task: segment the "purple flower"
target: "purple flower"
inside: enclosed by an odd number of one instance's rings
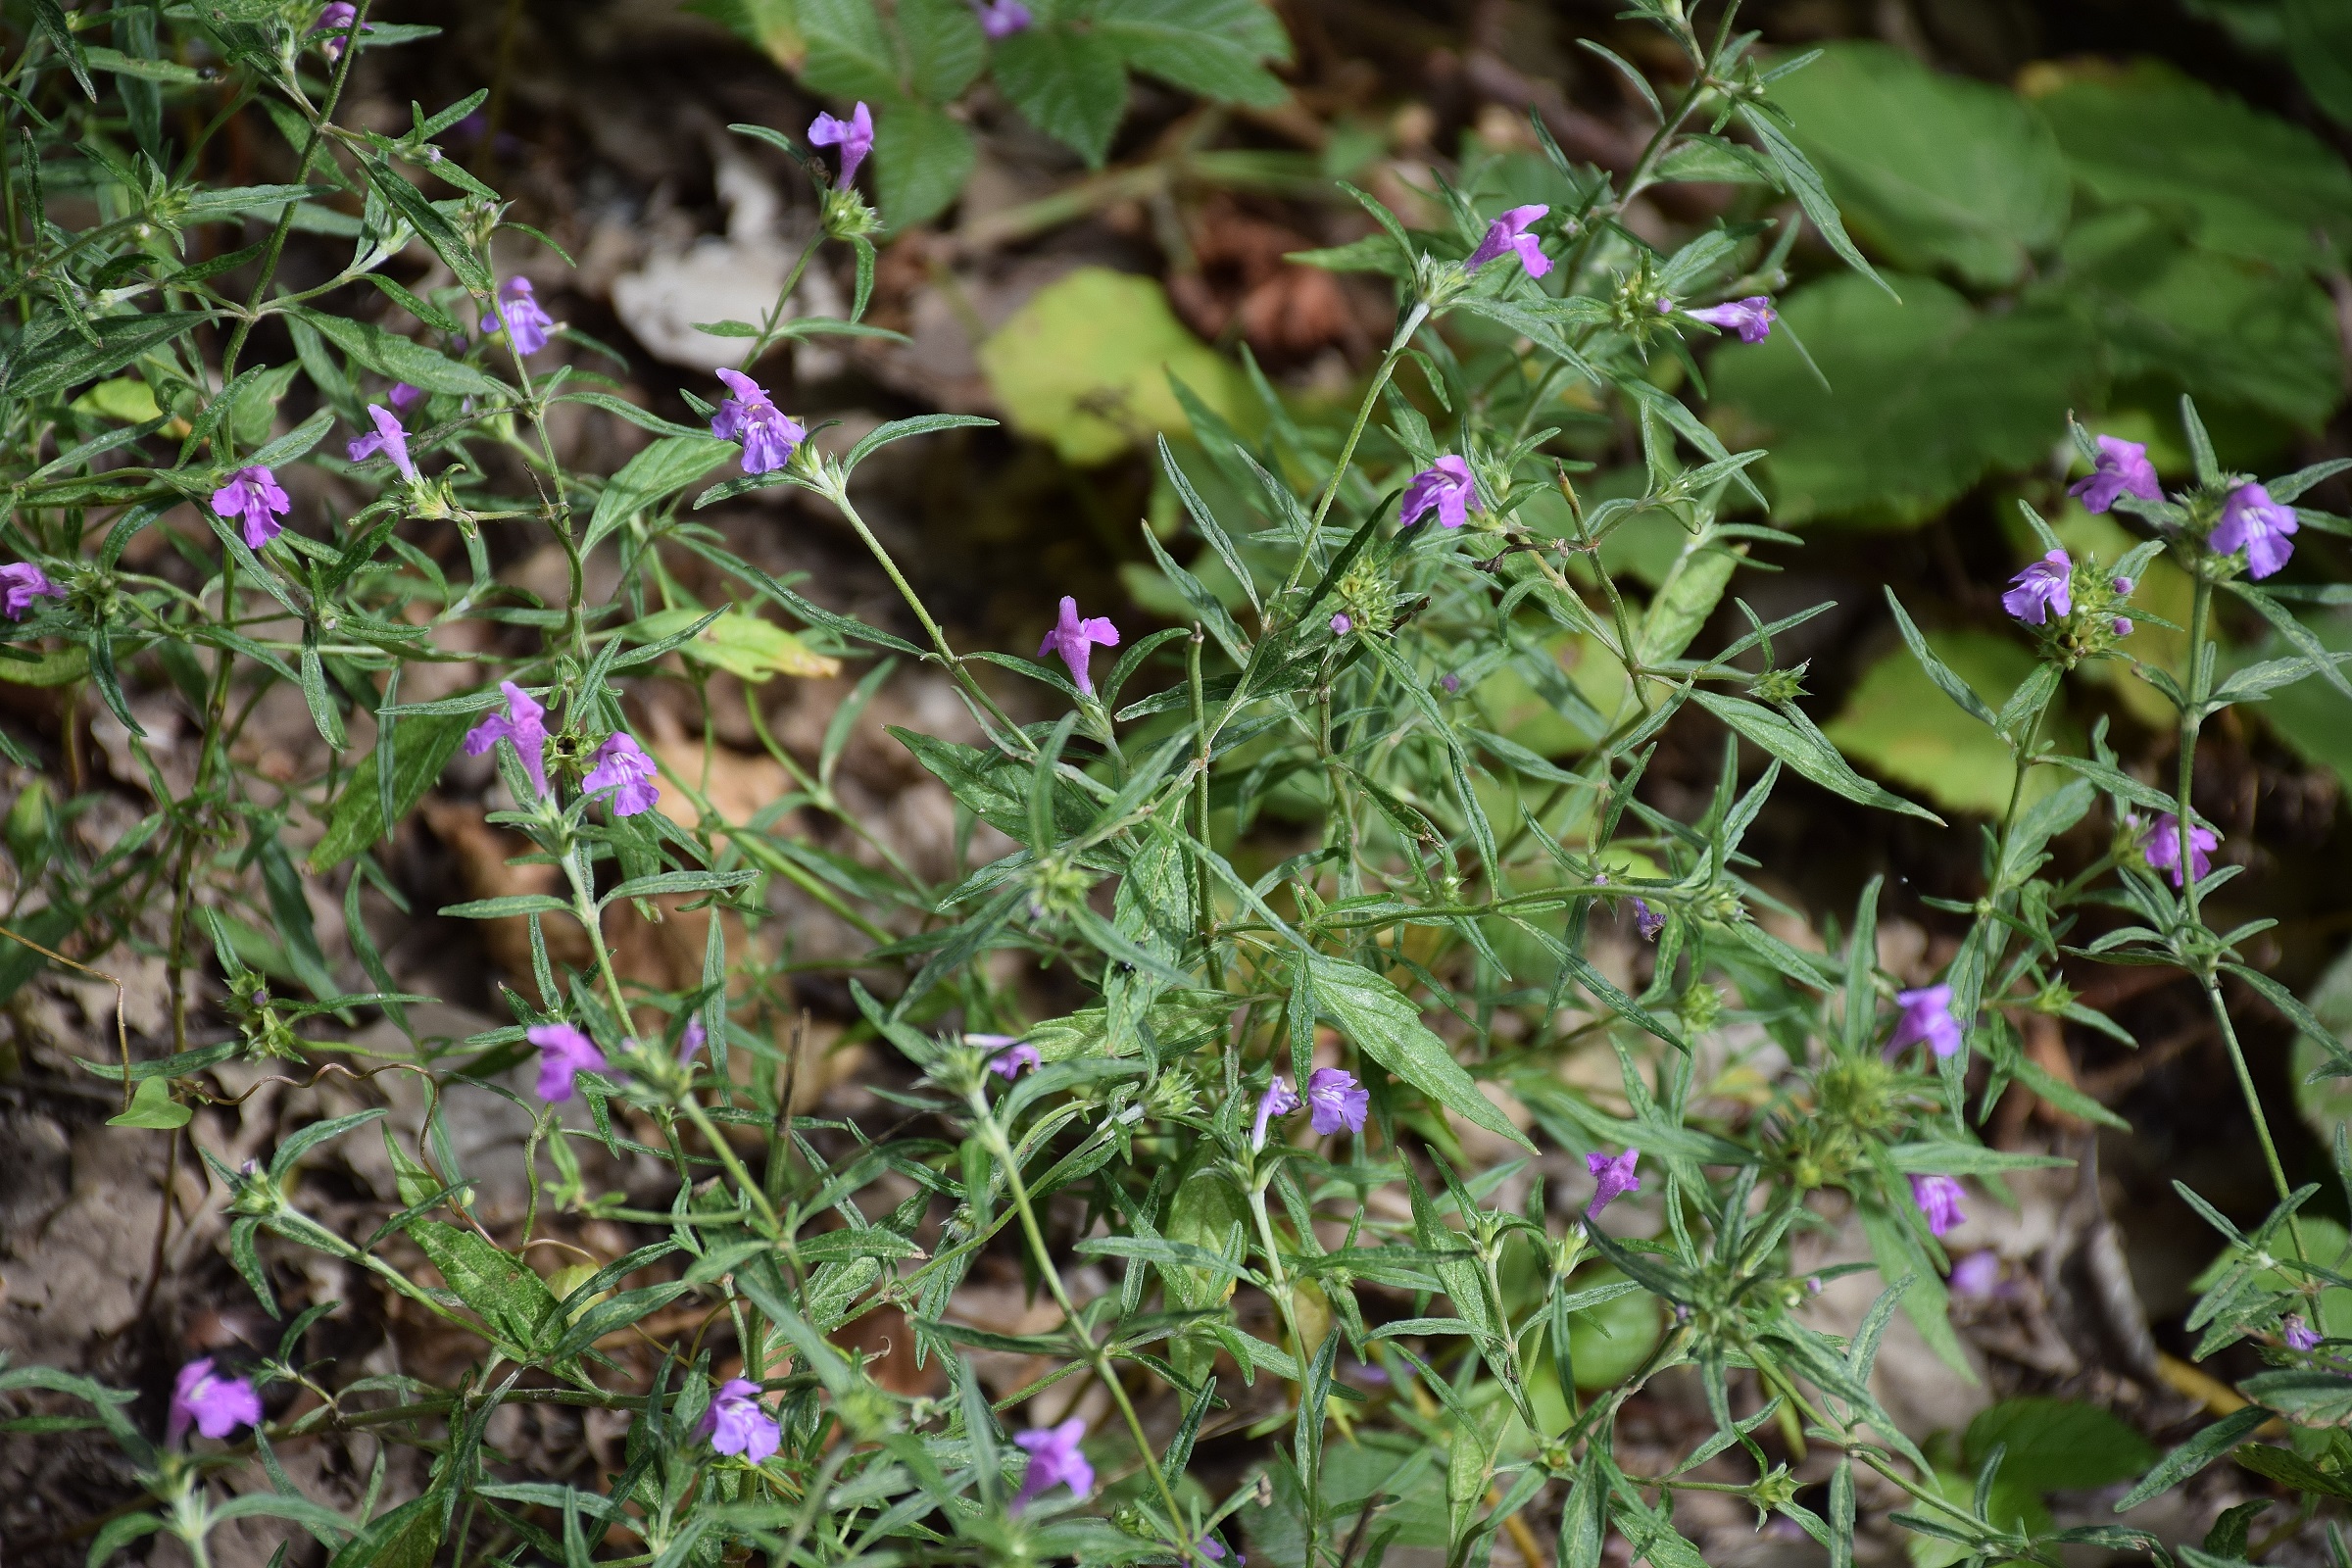
[[[2060,616],[2072,613],[2071,580],[2072,563],[2065,550],[2052,550],[2041,560],[2034,563],[2011,579],[2011,586],[2002,596],[2003,610],[2026,624],[2042,625],[2052,608]]]
[[[1654,941],[1666,925],[1666,916],[1655,910],[1637,895],[1632,901],[1638,931],[1644,940]]]
[[[2281,1337],[2289,1348],[2299,1352],[2309,1352],[2319,1348],[2323,1337],[2298,1314],[2288,1314],[2281,1320]]]
[[[529,1026],[525,1032],[527,1041],[541,1051],[540,1074],[536,1091],[548,1102],[563,1102],[571,1099],[576,1075],[582,1071],[602,1071],[609,1065],[603,1053],[585,1033],[571,1024],[559,1022]]]
[[[507,700],[506,713],[492,712],[466,734],[464,747],[467,756],[485,755],[501,738],[512,743],[519,755],[523,767],[542,796],[548,789],[544,763],[544,750],[547,737],[544,721],[545,709],[513,681],[502,681],[500,688]]]
[[[1926,1217],[1932,1235],[1939,1239],[1953,1228],[1965,1222],[1967,1217],[1961,1205],[1966,1191],[1957,1181],[1946,1175],[1912,1175],[1910,1184],[1915,1203]]]
[[[1465,270],[1474,271],[1508,251],[1515,251],[1529,276],[1542,277],[1551,270],[1552,262],[1544,253],[1536,236],[1527,231],[1533,223],[1546,215],[1548,208],[1543,205],[1529,205],[1511,209],[1493,220],[1480,244],[1464,264]]]
[[[683,1030],[676,1058],[681,1066],[690,1063],[697,1057],[707,1042],[707,1029],[700,1016],[690,1016]]]
[[[1900,1012],[1894,1033],[1886,1051],[1890,1055],[1913,1044],[1926,1042],[1936,1058],[1949,1058],[1962,1049],[1962,1028],[1950,1010],[1951,986],[1936,985],[1898,992],[1896,999]]]
[[[583,791],[592,795],[608,790],[616,791],[611,803],[614,816],[631,816],[655,808],[661,794],[654,781],[655,763],[632,737],[624,731],[615,731],[603,742],[593,759],[594,765],[583,780]]]
[[[321,41],[320,48],[330,64],[339,62],[346,44],[346,36],[357,14],[357,7],[349,0],[333,0],[322,11],[311,30],[313,34],[326,32],[331,35]],[[375,30],[373,24],[364,24],[359,30],[363,32]]]
[[[1469,510],[1484,510],[1466,460],[1449,454],[1413,477],[1403,496],[1399,523],[1409,528],[1434,507],[1446,528],[1463,527]]]
[[[404,415],[423,401],[426,395],[421,389],[406,382],[398,382],[393,385],[387,395],[387,400],[396,414]]]
[[[1288,1115],[1301,1103],[1297,1092],[1285,1077],[1276,1074],[1262,1096],[1256,1109],[1252,1125],[1250,1145],[1252,1150],[1263,1149],[1268,1123],[1275,1117]]]
[[[1440,677],[1439,685],[1448,696],[1458,694],[1461,686],[1461,681],[1458,675],[1452,672],[1447,672]]]
[[[201,1435],[215,1440],[225,1438],[240,1425],[257,1426],[263,1417],[259,1396],[248,1380],[218,1375],[213,1358],[207,1357],[185,1364],[176,1375],[168,1412],[167,1443],[178,1444],[192,1422]]]
[[[2175,813],[2165,812],[2157,817],[2142,857],[2151,869],[2167,873],[2178,890],[2184,886],[2180,864],[2180,838],[2179,820]],[[2215,832],[2205,827],[2192,825],[2190,831],[2190,875],[2201,882],[2211,871],[2210,852],[2217,848],[2219,840]]]
[[[1736,331],[1743,343],[1753,344],[1766,340],[1778,316],[1769,296],[1754,296],[1686,313],[1692,318],[1722,329]]]
[[[1079,691],[1089,696],[1094,695],[1089,669],[1092,646],[1117,647],[1120,641],[1119,633],[1110,619],[1099,616],[1081,619],[1074,597],[1064,595],[1060,600],[1057,623],[1042,640],[1038,657],[1042,659],[1050,654],[1059,657],[1068,668]]]
[[[2132,634],[2134,627],[2134,623],[2130,617],[2122,616],[2116,616],[2111,623],[2112,630],[2117,637],[2125,637]]]
[[[225,519],[242,518],[243,539],[249,548],[260,549],[283,530],[276,518],[290,512],[290,500],[267,466],[249,466],[236,470],[229,483],[215,492],[210,505],[216,514]]]
[[[1352,631],[1353,623],[1350,617],[1344,612],[1334,613],[1330,620],[1330,628],[1335,637],[1344,637]]]
[[[2095,440],[2099,449],[2091,473],[2069,486],[2068,493],[2081,499],[2088,512],[2105,514],[2121,496],[2128,494],[2148,501],[2161,501],[2162,493],[2155,469],[2146,457],[2146,445],[2100,434]]]
[[[1999,1294],[2002,1280],[2002,1263],[1997,1253],[1989,1250],[1970,1253],[1957,1261],[1950,1271],[1949,1286],[1952,1295],[1977,1299],[1988,1299]]]
[[[1305,1097],[1310,1113],[1312,1129],[1318,1135],[1331,1135],[1344,1129],[1351,1134],[1360,1133],[1366,1118],[1370,1097],[1349,1072],[1336,1068],[1318,1068],[1309,1077]]]
[[[408,451],[407,434],[398,417],[380,405],[369,404],[368,410],[375,428],[375,433],[354,438],[347,445],[347,457],[355,464],[366,460],[380,451],[386,455],[404,477],[415,482],[419,476]]]
[[[516,353],[527,357],[545,346],[555,321],[535,300],[533,286],[527,277],[514,276],[503,283],[498,290],[498,305],[494,319],[488,330],[495,332],[502,323],[510,333]]]
[[[1023,1068],[1036,1069],[1043,1063],[1040,1053],[1034,1046],[1023,1043],[1013,1043],[988,1059],[987,1067],[1008,1081],[1014,1079]]]
[[[2226,500],[2221,517],[2207,541],[2216,554],[2231,554],[2243,549],[2248,560],[2248,574],[2256,579],[2273,575],[2286,564],[2294,548],[2285,537],[2298,531],[2299,523],[2292,509],[2273,501],[2264,486],[2249,482],[2231,491]]]
[[[1636,1170],[1639,1154],[1638,1149],[1630,1147],[1614,1158],[1598,1152],[1591,1152],[1586,1156],[1589,1172],[1596,1178],[1596,1191],[1586,1211],[1588,1220],[1593,1220],[1607,1204],[1626,1194],[1640,1191],[1640,1182]]]
[[[852,117],[847,122],[827,114],[820,114],[810,124],[807,135],[811,144],[840,147],[840,167],[835,188],[848,189],[858,168],[873,146],[873,121],[866,104],[861,101],[856,104]]]
[[[780,1425],[759,1404],[760,1386],[745,1378],[727,1380],[713,1396],[698,1427],[698,1436],[709,1440],[716,1452],[741,1455],[746,1461],[757,1465],[775,1453],[780,1446]]]
[[[2111,586],[2118,595],[2130,595],[2135,587],[2133,579],[2124,576],[2116,576],[2111,579]]]
[[[1082,1417],[1073,1417],[1054,1427],[1017,1432],[1013,1441],[1032,1455],[1011,1507],[1014,1512],[1054,1486],[1064,1483],[1082,1499],[1094,1487],[1094,1470],[1079,1448],[1087,1425]]]
[[[746,374],[721,368],[714,373],[733,393],[719,407],[710,425],[714,437],[738,442],[742,447],[741,469],[747,475],[768,473],[784,466],[807,434],[805,427],[778,410],[762,387]]]
[[[21,620],[36,599],[43,597],[65,597],[66,590],[51,581],[37,564],[19,562],[0,566],[0,612],[13,621]]]
[[[978,17],[984,32],[992,39],[1002,39],[1028,28],[1033,21],[1031,11],[1019,0],[977,0]]]

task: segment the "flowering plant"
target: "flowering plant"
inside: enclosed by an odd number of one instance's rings
[[[299,151],[288,183],[208,192],[170,177],[147,83],[183,82],[147,7],[122,10],[106,54],[45,2],[12,70],[4,439],[7,655],[86,685],[149,787],[138,818],[102,844],[58,824],[88,812],[76,707],[57,748],[0,733],[27,778],[9,816],[15,942],[80,967],[127,947],[171,976],[164,1031],[80,1066],[122,1091],[120,1123],[195,1147],[211,1175],[227,1256],[261,1313],[289,1318],[272,1354],[188,1361],[156,1422],[96,1381],[34,1365],[0,1369],[0,1395],[81,1400],[124,1453],[139,1493],[95,1531],[92,1563],[164,1531],[202,1564],[220,1526],[270,1516],[326,1543],[338,1563],[979,1561],[1375,1563],[1407,1527],[1460,1568],[1498,1549],[1593,1568],[1612,1535],[1658,1568],[1697,1563],[1674,1499],[1729,1491],[1849,1565],[1865,1520],[1986,1562],[2158,1545],[2133,1528],[2040,1523],[1952,1490],[1872,1382],[1896,1314],[1956,1364],[1950,1295],[2001,1289],[2001,1267],[1948,1250],[2009,1174],[2067,1162],[1982,1135],[2011,1084],[2086,1122],[2115,1116],[2026,1049],[2036,1016],[2116,1029],[2065,986],[2069,960],[2169,965],[2192,976],[2242,1081],[2278,1207],[2250,1232],[2206,1206],[2233,1260],[2191,1318],[2210,1349],[2246,1339],[2279,1364],[2241,1381],[2248,1403],[2152,1467],[2133,1498],[2171,1487],[2280,1416],[2332,1468],[2272,1471],[2338,1496],[2351,1369],[2317,1303],[2342,1278],[2309,1247],[2221,985],[2233,976],[2320,1041],[2333,1038],[2204,912],[2241,864],[2192,796],[2198,736],[2221,711],[2309,678],[2352,689],[2276,579],[2332,519],[2294,505],[2343,463],[2267,478],[2228,472],[2184,401],[2193,481],[2168,491],[2140,445],[2080,430],[2086,507],[2132,518],[2138,541],[2100,564],[2023,512],[2039,553],[2001,597],[2034,671],[1996,710],[1886,599],[1924,673],[2013,763],[1951,954],[1929,972],[1882,961],[1880,880],[1822,933],[1792,926],[1743,844],[1787,783],[1942,829],[1936,814],[1858,773],[1806,713],[1790,637],[1825,606],[1763,618],[1731,589],[1758,550],[1801,543],[1762,521],[1752,464],[1667,387],[1695,343],[1770,339],[1795,218],[1718,225],[1661,255],[1628,217],[1660,184],[1740,168],[1788,193],[1840,257],[1867,273],[1745,35],[1642,4],[1687,69],[1628,174],[1546,157],[1570,203],[1497,206],[1446,188],[1448,230],[1410,230],[1380,202],[1349,259],[1396,280],[1395,324],[1344,429],[1302,430],[1270,394],[1263,441],[1198,419],[1203,463],[1252,503],[1221,512],[1165,443],[1163,478],[1236,592],[1224,598],[1144,534],[1187,623],[1145,632],[1040,590],[1037,657],[960,650],[859,508],[854,478],[897,443],[989,420],[925,415],[836,441],[755,373],[820,244],[845,248],[864,324],[879,221],[857,187],[949,118],[895,76],[800,132],[752,130],[808,160],[824,232],[680,423],[543,358],[570,332],[498,258],[522,232],[497,192],[440,153],[476,95],[387,136],[337,120],[354,63],[402,37],[364,4],[169,7],[175,42],[270,99]],[[520,934],[499,1022],[457,1041],[422,1030],[363,907],[404,899],[385,848],[465,753],[517,886],[446,905],[441,917]],[[780,627],[687,595],[688,567],[839,658],[875,658],[808,765],[761,732],[785,785],[743,811],[642,721],[654,682],[688,683],[715,747],[705,669],[722,622]],[[1172,8],[1195,42],[1227,16],[1229,73],[1277,56],[1258,6],[941,4],[893,8],[904,43],[985,31],[1013,101],[1045,51],[1125,39],[1086,79],[1207,70],[1151,24]],[[896,732],[958,809],[953,871],[926,877],[871,836],[832,782],[849,727],[907,663],[960,703],[964,735]],[[710,508],[789,487],[837,514],[901,598],[896,631],[833,611],[731,550]],[[2126,664],[2177,705],[2179,773],[2159,786],[2050,720],[2070,674]],[[798,975],[825,977],[856,1039],[890,1054],[869,1119],[810,1115],[800,1041],[757,1026]],[[371,1102],[240,1157],[212,1136],[230,1073],[285,1064],[366,1078]],[[315,1357],[336,1277],[464,1340],[465,1370],[350,1375]],[[340,1511],[302,1494],[277,1455],[364,1432],[423,1456],[413,1494]],[[493,1227],[442,1114],[462,1095],[522,1107],[529,1210]],[[589,1411],[626,1433],[612,1474],[520,1475],[485,1434],[519,1409]],[[379,1139],[395,1203],[356,1230],[304,1183],[305,1159]],[[1625,1459],[1628,1403],[1682,1381],[1713,1434],[1663,1472]],[[2135,587],[2160,556],[2192,584],[2183,679],[2137,659]],[[1554,423],[1604,408],[1642,462],[1640,495],[1589,497]],[[1489,727],[1473,694],[1506,670],[1582,737],[1548,756]],[[1678,816],[1640,790],[1670,727],[1722,749],[1716,788]],[[351,265],[297,289],[279,264],[326,195],[360,211]],[[551,422],[592,411],[655,438],[611,474],[560,462]],[[316,766],[255,757],[243,726],[273,693],[308,716]],[[2223,673],[2211,623],[2223,597],[2277,630],[2286,652]],[[650,979],[620,955],[654,926],[700,931],[692,972]],[[561,592],[528,594],[492,568],[491,537],[549,548]],[[1101,155],[1119,106],[1037,88],[1064,133]],[[257,245],[188,264],[185,232],[258,210],[273,217]],[[1615,563],[1642,519],[1679,541],[1645,598]],[[1023,1282],[1040,1307],[1008,1326],[962,1309],[990,1269]],[[109,422],[79,395],[136,369],[156,416]],[[816,910],[861,942],[786,959],[767,942]],[[70,235],[42,203],[69,172],[103,216]],[[1295,853],[1258,864],[1249,828],[1275,809],[1302,824]],[[591,1222],[634,1245],[542,1272]],[[2053,843],[2095,819],[2105,851],[2061,874]],[[858,835],[870,856],[820,854],[793,813]],[[419,244],[449,280],[419,294],[389,270]],[[1857,1314],[1831,1320],[1824,1285],[1875,1274]],[[390,1079],[413,1078],[428,1108],[396,1132]],[[1038,1369],[1014,1389],[983,1388],[981,1356]],[[228,1496],[220,1475],[252,1459],[271,1483]],[[361,313],[386,297],[416,335]]]

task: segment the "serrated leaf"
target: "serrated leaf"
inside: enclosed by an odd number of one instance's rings
[[[1072,147],[1092,167],[1101,167],[1127,105],[1128,90],[1121,48],[1107,37],[1055,23],[1024,28],[998,43],[992,75],[996,85],[1032,125]]]

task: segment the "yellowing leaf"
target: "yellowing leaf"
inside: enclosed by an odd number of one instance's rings
[[[831,676],[840,673],[840,660],[814,652],[797,635],[743,610],[728,610],[701,634],[678,651],[687,657],[758,684],[779,673],[800,676]],[[686,608],[650,614],[629,628],[628,636],[649,644],[678,633],[702,617],[703,610]]]
[[[99,382],[89,388],[71,404],[73,411],[126,423],[139,423],[160,417],[162,413],[148,384],[137,377],[120,377]]]
[[[1156,280],[1099,268],[1083,268],[1044,288],[981,346],[977,357],[1009,422],[1023,434],[1052,443],[1066,463],[1098,465],[1155,432],[1186,432],[1190,425],[1168,382],[1172,373],[1211,408],[1228,415],[1235,402],[1233,371],[1177,319]]]

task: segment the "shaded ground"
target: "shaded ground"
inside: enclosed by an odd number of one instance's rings
[[[720,275],[738,273],[805,220],[808,193],[782,160],[722,130],[731,120],[797,127],[814,110],[771,65],[660,0],[519,6],[511,38],[495,6],[415,5],[402,20],[442,20],[450,36],[360,73],[352,118],[383,128],[483,84],[489,62],[506,61],[480,156],[579,266],[517,251],[555,316],[617,352],[615,364],[567,347],[673,419],[702,373],[655,359],[623,317],[628,283],[736,227]],[[2240,1218],[2267,1207],[2267,1188],[2220,1041],[2190,987],[2158,974],[2085,967],[2070,982],[2143,1042],[2137,1054],[2072,1029],[2034,1043],[2041,1057],[2132,1121],[2131,1137],[2101,1135],[2084,1174],[2018,1185],[2021,1207],[1959,1238],[2003,1254],[2014,1290],[1962,1323],[1984,1379],[1973,1390],[1898,1335],[1889,1399],[1931,1428],[1958,1426],[1987,1392],[2055,1392],[2107,1403],[2157,1437],[2177,1436],[2200,1406],[2157,1357],[2185,1355],[2187,1284],[2215,1245],[2169,1185],[2183,1180]],[[907,237],[885,254],[873,315],[914,345],[770,362],[781,402],[843,418],[839,439],[899,414],[986,406],[972,343],[1044,282],[1086,263],[1158,274],[1198,331],[1250,345],[1288,388],[1342,391],[1388,314],[1383,298],[1282,264],[1283,251],[1352,237],[1359,220],[1332,204],[1199,189],[1105,202],[1076,224],[1029,233],[1024,205],[1078,173],[1064,153],[984,106],[982,163],[954,232]],[[224,1257],[218,1197],[182,1140],[104,1129],[114,1102],[70,1061],[104,1050],[115,1006],[107,985],[48,976],[17,993],[0,1072],[0,1350],[142,1390],[141,1419],[157,1427],[172,1371],[192,1352],[275,1343]],[[1614,75],[1562,41],[1574,30],[1618,38],[1610,5],[1419,7],[1331,0],[1291,8],[1303,110],[1229,126],[1239,143],[1314,153],[1346,119],[1386,128],[1389,177],[1532,102],[1580,155],[1617,163],[1640,132]],[[875,473],[859,503],[962,647],[1032,648],[1058,593],[1119,606],[1152,478],[1140,457],[1082,471],[997,431],[928,439],[919,459]],[[2250,868],[2214,912],[2225,926],[2259,909],[2281,923],[2253,944],[2256,963],[2304,993],[2352,931],[2352,853],[2334,784],[2251,728],[2223,723],[2201,753],[2197,796]],[[1781,2],[1747,13],[1775,40],[1882,34],[1956,68],[1998,78],[2034,58],[2130,42],[2268,105],[2293,105],[2292,83],[2206,24],[2141,5]],[[1748,593],[1762,614],[1829,596],[1848,608],[1806,626],[1794,650],[1824,714],[1891,638],[1876,608],[1881,583],[1956,607],[1985,607],[2010,567],[1988,494],[1909,535],[1824,532]],[[1976,893],[1966,838],[1841,808],[1800,782],[1785,784],[1748,844],[1803,906],[1834,911],[1885,870],[1895,964],[1933,970],[1957,929],[1922,901]],[[0,1446],[0,1537],[24,1565],[77,1563],[94,1523],[136,1494],[128,1476],[84,1433]],[[858,728],[841,789],[876,836],[919,865],[945,868],[955,829],[948,799],[882,731],[886,721],[952,733],[962,718],[941,685],[902,676]],[[350,1272],[290,1251],[267,1254],[287,1300],[341,1302],[302,1347],[335,1373],[442,1375],[476,1354]],[[712,517],[735,549],[839,612],[911,631],[886,581],[828,509],[782,499],[733,504]],[[370,892],[361,905],[401,986],[447,999],[421,1029],[459,1039],[490,1024],[500,976],[527,983],[512,938],[402,915]],[[508,890],[501,845],[479,817],[489,770],[461,762],[388,861],[414,908]],[[267,1152],[291,1126],[373,1104],[419,1113],[403,1074],[304,1086],[224,1068],[224,1095],[189,1131],[229,1162]],[[896,1062],[830,1049],[854,1014],[839,977],[776,975],[760,998],[780,1032],[808,1012],[807,1102],[828,1116],[871,1114]],[[714,677],[703,703],[681,686],[637,717],[654,745],[715,748],[710,786],[757,804],[785,788],[730,677]],[[519,1112],[489,1091],[453,1096],[448,1128],[492,1230],[516,1224],[529,1200]],[[585,1481],[617,1467],[618,1420],[518,1405],[490,1436],[519,1470]],[[138,781],[93,708],[69,717],[9,687],[10,715],[121,797],[80,829],[98,843],[135,816]],[[397,1206],[389,1166],[368,1133],[313,1156],[301,1190],[321,1219],[363,1235]],[[2243,1033],[2296,1179],[2325,1177],[2326,1152],[2294,1114],[2285,1030],[2252,998],[2239,998]],[[1721,740],[1700,726],[1671,728],[1643,791],[1660,809],[1689,815],[1714,783]],[[755,691],[767,729],[806,764],[853,672]],[[1626,1466],[1680,1452],[1707,1422],[1701,1402],[1670,1381],[1629,1415]],[[350,1437],[285,1456],[298,1486],[346,1507],[368,1487],[372,1442]],[[1810,1560],[1810,1544],[1756,1534],[1742,1509],[1685,1519],[1717,1563]],[[779,961],[836,956],[859,940],[803,897],[782,892]],[[162,964],[122,961],[126,1024],[142,1055],[168,1049]],[[1239,1476],[1257,1446],[1242,1434],[1281,1396],[1265,1382],[1203,1437],[1202,1458]],[[609,471],[644,435],[587,412],[557,432],[566,458]],[[1012,1267],[975,1275],[966,1320],[1020,1333],[1033,1312]],[[2002,1143],[2089,1154],[2087,1135],[2020,1101],[1995,1121]],[[1160,145],[1187,106],[1147,90],[1113,160]],[[2247,1478],[2213,1477],[2153,1527],[2192,1537]],[[645,1240],[628,1226],[594,1221],[556,1233],[559,1246],[609,1260]],[[505,580],[531,585],[561,565],[513,533],[491,539]],[[292,763],[316,744],[297,699],[259,729]],[[698,931],[629,956],[645,976],[700,961]],[[2119,717],[2115,740],[2129,762],[2160,762],[2172,740]],[[221,175],[235,183],[275,176],[267,149],[232,143]],[[2304,462],[2352,450],[2342,420],[2308,443]],[[891,1375],[911,1392],[937,1378],[900,1350]],[[981,1360],[995,1389],[1018,1388],[1034,1369]],[[894,1342],[885,1313],[853,1327],[869,1349]],[[616,1162],[591,1179],[657,1182],[661,1171]],[[140,716],[186,729],[155,687]],[[455,691],[480,678],[461,662],[434,677]],[[808,832],[853,851],[840,829],[809,820]],[[614,1347],[642,1374],[652,1350]],[[395,1471],[388,1496],[422,1482]]]

